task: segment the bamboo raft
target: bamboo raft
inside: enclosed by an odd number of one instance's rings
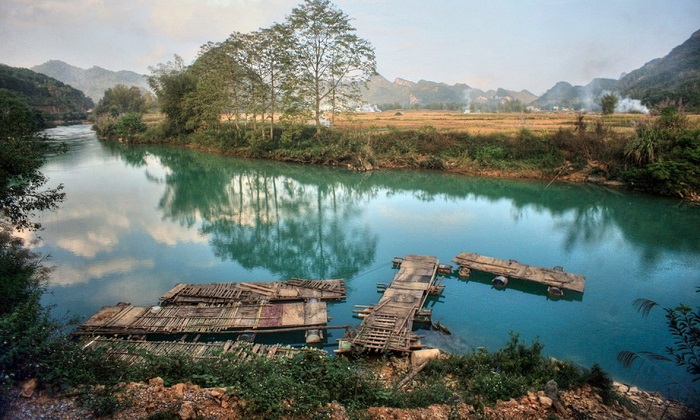
[[[79,327],[75,334],[82,335],[90,334],[94,335],[111,334],[136,335],[190,333],[220,333],[270,329],[277,330],[300,328],[322,328],[328,320],[325,302],[251,303],[236,302],[229,306],[193,306],[143,307],[126,304],[104,307]]]
[[[258,302],[297,301],[313,299],[320,300],[340,300],[346,298],[346,287],[343,279],[320,280],[291,279],[287,281],[277,282],[250,283],[246,282],[236,283],[179,284],[159,298],[162,306],[185,305],[229,305],[239,302]]]
[[[124,361],[129,364],[135,364],[143,361],[146,355],[163,356],[182,355],[194,359],[217,359],[223,355],[231,355],[235,360],[248,361],[259,357],[276,358],[290,358],[304,351],[312,351],[325,354],[322,350],[307,348],[296,348],[279,344],[273,345],[265,345],[241,341],[209,342],[199,342],[127,340],[115,338],[98,337],[90,338],[83,346],[83,350],[99,350],[104,351],[108,358]]]
[[[477,270],[490,273],[508,278],[512,278],[530,281],[540,283],[546,285],[583,293],[585,285],[585,277],[581,275],[566,272],[561,269],[550,269],[522,264],[514,260],[505,260],[484,256],[474,253],[461,253],[452,260],[459,265],[461,269]]]
[[[426,315],[421,309],[431,291],[439,293],[442,289],[436,287],[435,281],[439,263],[435,257],[414,255],[407,255],[398,266],[399,270],[394,277],[391,284],[385,290],[382,297],[376,306],[366,307],[359,312],[363,320],[356,332],[355,336],[347,340],[351,347],[358,348],[362,351],[375,352],[384,352],[391,351],[400,352],[405,354],[422,347],[417,335],[413,331],[414,318],[420,314]],[[337,352],[344,352],[350,349],[341,347]]]

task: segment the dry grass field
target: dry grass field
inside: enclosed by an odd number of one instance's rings
[[[374,131],[381,131],[389,129],[418,129],[429,126],[439,131],[452,131],[467,132],[474,135],[500,133],[511,134],[526,129],[539,133],[554,132],[562,128],[572,129],[577,119],[577,113],[464,113],[453,111],[402,110],[373,113],[356,113],[336,116],[335,127],[350,129],[364,129]],[[599,114],[583,114],[589,128],[593,129],[596,121],[602,119],[607,126],[620,133],[632,132],[635,122],[649,117],[641,114],[615,114],[603,117]],[[688,115],[692,127],[700,128],[700,115]]]

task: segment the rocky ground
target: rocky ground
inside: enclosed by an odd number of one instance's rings
[[[618,403],[609,406],[602,403],[602,399],[588,387],[572,391],[561,392],[556,395],[543,391],[531,393],[516,400],[502,402],[478,414],[473,407],[463,404],[457,406],[435,405],[422,409],[407,410],[383,407],[372,407],[359,415],[369,419],[445,419],[454,418],[477,419],[679,419],[698,418],[682,405],[621,384],[616,384],[620,393],[629,400],[628,408]],[[128,402],[123,409],[114,415],[101,417],[107,419],[140,419],[145,418],[178,419],[245,419],[245,401],[239,400],[234,393],[222,388],[203,389],[195,385],[181,384],[165,387],[161,378],[155,378],[146,383],[131,383],[124,386],[119,398]],[[11,402],[8,410],[3,417],[8,419],[98,419],[92,412],[78,406],[76,396],[49,397],[38,391],[25,390],[22,397],[22,390],[18,389]],[[349,417],[345,409],[337,404],[329,404],[324,410],[323,418],[336,419],[345,419]],[[308,418],[315,417],[313,413],[309,413]]]

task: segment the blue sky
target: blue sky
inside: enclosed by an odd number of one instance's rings
[[[652,59],[664,56],[700,29],[700,0],[431,0],[335,0],[335,4],[352,18],[358,35],[374,44],[378,72],[390,80],[398,77],[412,81],[427,80],[449,83],[465,83],[474,88],[489,89],[501,87],[514,90],[526,89],[539,96],[559,81],[585,85],[596,77],[618,78],[621,73],[636,69]],[[149,66],[168,61],[177,53],[188,63],[194,59],[200,46],[209,41],[222,41],[233,31],[247,32],[282,21],[302,0],[0,0],[0,63],[27,68],[55,58],[85,69],[95,65],[112,70],[129,70],[147,74]]]

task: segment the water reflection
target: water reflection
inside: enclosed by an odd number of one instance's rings
[[[387,171],[356,173],[343,170],[229,158],[177,148],[131,147],[97,140],[78,131],[67,155],[52,157],[44,169],[53,182],[65,184],[68,198],[62,210],[44,216],[44,242],[37,251],[52,255],[51,263],[57,265],[48,302],[87,317],[103,306],[122,301],[148,306],[177,282],[266,281],[297,277],[320,278],[344,277],[348,282],[348,300],[328,307],[336,325],[353,324],[352,305],[377,303],[376,283],[392,280],[391,258],[409,253],[435,255],[445,264],[464,251],[546,267],[558,265],[588,278],[583,297],[568,293],[558,303],[547,299],[545,287],[514,280],[504,292],[493,290],[488,274],[465,281],[448,277],[444,296],[432,302],[434,318],[452,329],[452,338],[425,334],[435,344],[460,350],[483,346],[495,350],[507,342],[509,332],[518,332],[528,342],[540,336],[548,354],[589,365],[599,363],[616,378],[636,380],[638,374],[621,370],[614,356],[623,349],[661,352],[673,342],[664,329],[661,311],[645,321],[635,311],[631,302],[638,297],[651,298],[668,307],[682,302],[694,306],[700,296],[694,292],[700,270],[700,211],[679,202],[583,185],[476,178],[423,171]],[[653,376],[642,381],[652,390],[663,380]]]
[[[376,193],[375,187],[365,188],[346,172],[328,170],[324,177],[310,176],[304,167],[291,165],[267,165],[263,163],[229,159],[172,148],[127,148],[109,143],[110,149],[134,166],[152,166],[154,161],[164,168],[159,177],[148,172],[147,179],[166,187],[158,205],[164,218],[187,227],[199,225],[199,232],[207,238],[216,256],[223,259],[235,261],[247,269],[263,268],[281,277],[328,278],[351,277],[373,262],[377,238],[362,222],[362,203]]]
[[[675,233],[689,225],[700,226],[700,212],[687,210],[685,203],[643,196],[634,197],[633,203],[628,199],[630,195],[603,188],[494,179],[478,179],[427,172],[393,171],[358,174],[337,170],[231,159],[179,149],[154,147],[134,148],[106,142],[105,147],[131,165],[148,167],[146,174],[149,181],[166,186],[158,205],[163,217],[185,227],[200,225],[200,233],[207,236],[217,256],[239,262],[246,268],[265,268],[283,277],[299,276],[318,277],[352,276],[372,262],[378,237],[361,224],[364,206],[381,192],[387,199],[407,193],[419,202],[463,202],[467,204],[457,212],[441,212],[439,220],[429,221],[437,227],[472,218],[468,203],[508,201],[510,219],[515,223],[532,223],[522,218],[534,212],[550,218],[562,236],[565,250],[617,240],[618,234],[639,249],[647,266],[657,264],[667,250],[697,254],[700,250],[700,240],[694,235],[679,236]],[[396,212],[395,216],[408,225],[427,222],[423,220],[406,220],[410,213]],[[169,242],[188,239],[183,235]],[[162,167],[156,175],[153,166]]]

